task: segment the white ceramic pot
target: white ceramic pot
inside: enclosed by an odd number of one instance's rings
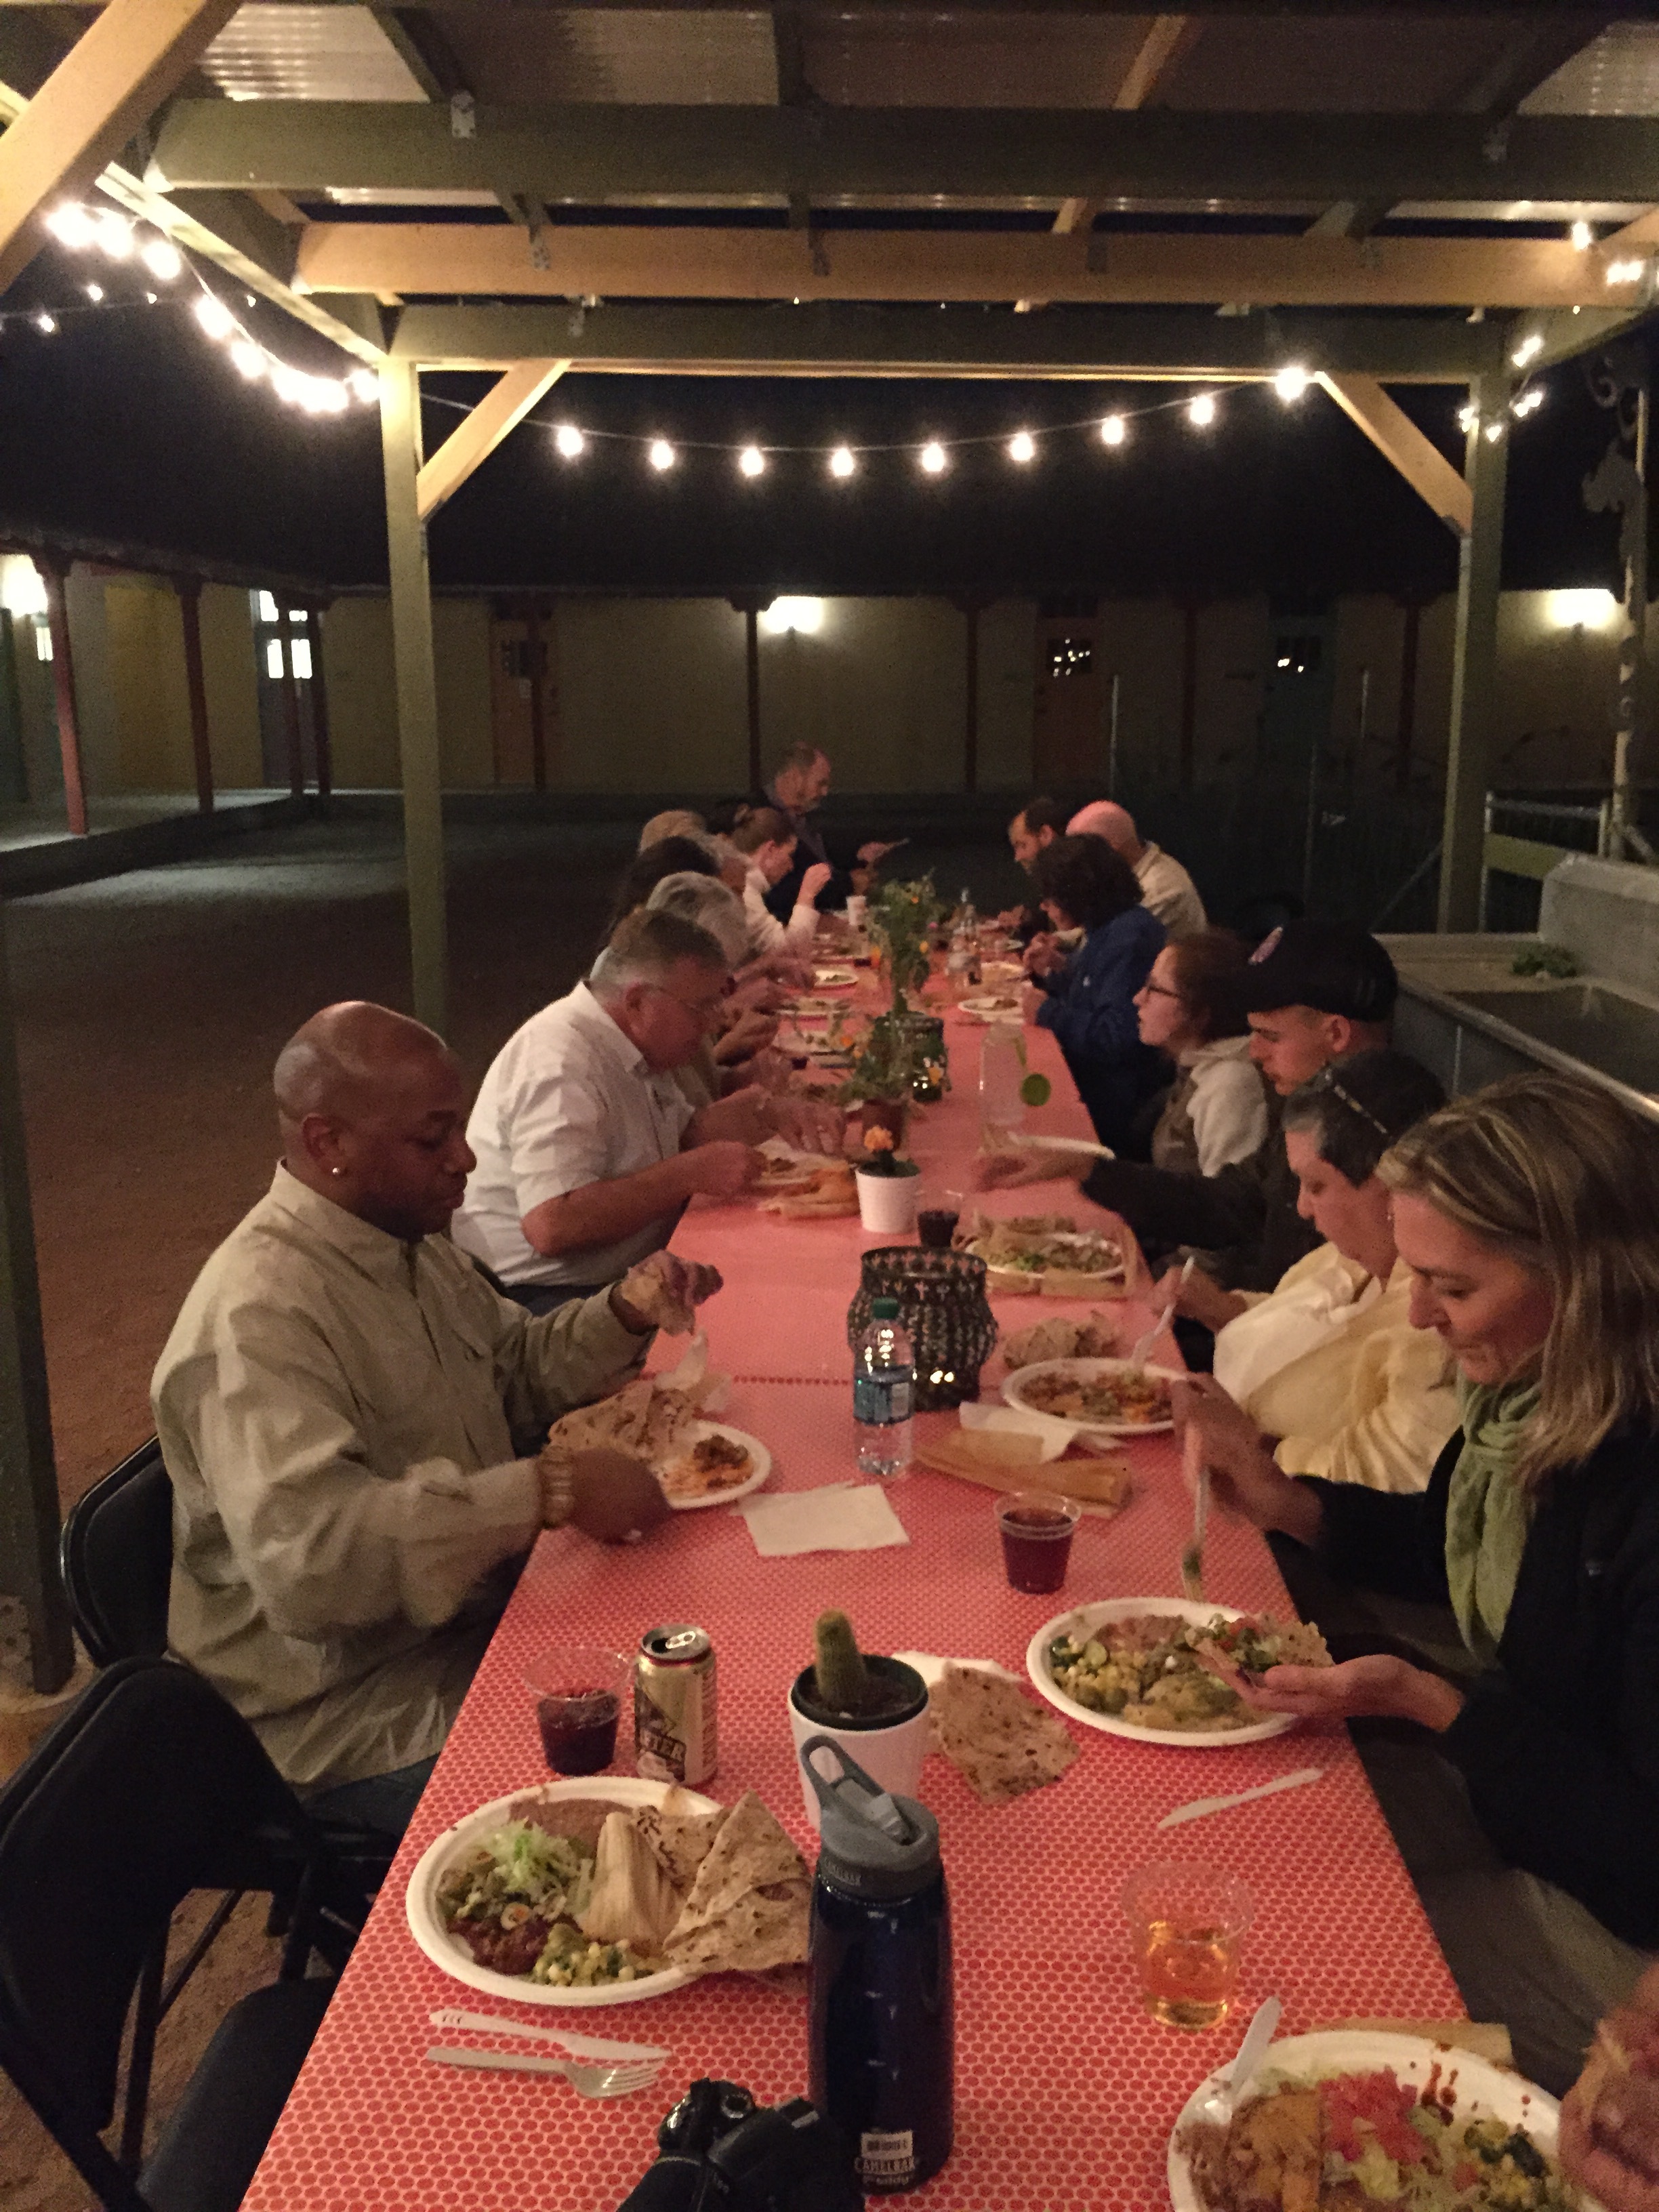
[[[787,1702],[792,1735],[807,1818],[816,1832],[820,1826],[818,1801],[800,1765],[800,1747],[813,1736],[828,1736],[885,1790],[918,1799],[923,1762],[929,1746],[930,1715],[924,1691],[920,1710],[898,1722],[870,1727],[830,1727],[811,1718],[796,1703],[799,1680],[792,1687]],[[900,1662],[866,1661],[867,1664],[896,1665]]]
[[[888,1236],[903,1235],[915,1229],[921,1179],[919,1174],[890,1175],[867,1171],[860,1168],[856,1172],[861,1224],[865,1230]]]

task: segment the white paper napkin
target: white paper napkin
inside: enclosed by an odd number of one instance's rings
[[[744,1516],[758,1553],[763,1557],[784,1557],[820,1551],[858,1551],[908,1544],[909,1539],[881,1486],[840,1484],[801,1492],[762,1494],[738,1502],[733,1509]]]
[[[987,1658],[954,1658],[914,1650],[894,1652],[892,1657],[913,1668],[927,1683],[930,1690],[942,1680],[946,1664],[952,1664],[983,1672],[1010,1680],[1022,1680],[998,1662]]]
[[[1033,1410],[982,1401],[964,1401],[958,1408],[959,1425],[965,1429],[1010,1431],[1034,1436],[1040,1443],[1039,1464],[1059,1458],[1078,1435],[1077,1425]]]

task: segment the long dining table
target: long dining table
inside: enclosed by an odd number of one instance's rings
[[[1062,1606],[1100,1598],[1175,1595],[1192,1508],[1167,1434],[1127,1442],[1133,1493],[1120,1514],[1081,1521],[1061,1597],[1020,1595],[1005,1580],[989,1490],[917,1467],[886,1486],[908,1541],[885,1549],[763,1559],[733,1506],[678,1514],[636,1548],[602,1548],[568,1529],[543,1534],[524,1571],[245,2201],[264,2212],[614,2212],[652,2160],[659,2118],[699,2075],[736,2080],[769,2105],[806,2092],[806,2020],[802,1990],[738,1973],[712,1976],[651,2001],[579,2014],[480,1997],[428,1961],[405,1925],[407,1877],[435,1836],[482,1804],[548,1778],[525,1668],[556,1644],[631,1649],[653,1623],[695,1620],[711,1632],[720,1668],[720,1766],[708,1792],[726,1802],[752,1786],[811,1858],[785,1703],[823,1607],[846,1609],[865,1649],[995,1659],[1023,1676],[1029,1639]],[[1463,2007],[1345,1730],[1305,1728],[1247,1745],[1139,1743],[1074,1724],[1081,1755],[1058,1783],[992,1808],[937,1753],[927,1759],[921,1792],[938,1816],[956,1926],[957,2136],[950,2160],[913,2198],[936,2212],[1151,2212],[1167,2203],[1167,2139],[1191,2089],[1231,2055],[1250,2008],[1270,1992],[1283,2000],[1283,2034],[1358,2016],[1444,2020]],[[724,1419],[767,1443],[779,1490],[857,1481],[846,1316],[872,1237],[854,1219],[782,1219],[748,1204],[696,1205],[682,1220],[674,1249],[720,1267],[726,1285],[703,1310],[713,1365],[732,1378]],[[1243,1879],[1255,1904],[1232,2016],[1201,2033],[1159,2026],[1142,2007],[1119,1892],[1132,1869],[1166,1856],[1217,1863]],[[601,2103],[547,2075],[451,2069],[427,2060],[434,2041],[511,2050],[511,2040],[434,2030],[428,2014],[446,2004],[664,2045],[673,2055],[650,2091]],[[909,1146],[930,1193],[967,1190],[980,1138],[975,1073],[982,1029],[955,1010],[946,1016],[953,1089],[914,1117]],[[1207,1599],[1283,1614],[1289,1602],[1267,1547],[1253,1528],[1212,1514],[1204,1562]],[[1033,1132],[1087,1138],[1089,1124],[1050,1036],[1025,1030],[1030,1066],[1050,1076],[1053,1098],[1025,1116]],[[1166,1812],[1313,1765],[1321,1780],[1160,1833]],[[1110,1224],[1068,1181],[969,1199],[994,1214],[1047,1210]],[[992,1299],[1000,1329],[1088,1308],[1027,1296]],[[1144,1279],[1121,1311],[1126,1329],[1150,1321]],[[615,1771],[632,1772],[632,1733],[623,1723]],[[918,1440],[955,1414],[918,1415]],[[684,1346],[667,1342],[653,1355],[660,1369]]]

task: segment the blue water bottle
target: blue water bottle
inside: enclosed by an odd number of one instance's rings
[[[853,2144],[859,2181],[867,2196],[897,2193],[920,2186],[943,2166],[953,2142],[954,2027],[951,1920],[936,1820],[918,1801],[885,1792],[828,1735],[805,1741],[799,1753],[821,1806],[821,1850],[813,1887],[809,1956],[810,2097]],[[828,1780],[815,1761],[828,1753],[839,1771]]]

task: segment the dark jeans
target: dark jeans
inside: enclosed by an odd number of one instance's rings
[[[307,1799],[306,1809],[318,1818],[352,1822],[401,1838],[435,1765],[435,1756],[384,1774],[339,1785]]]

